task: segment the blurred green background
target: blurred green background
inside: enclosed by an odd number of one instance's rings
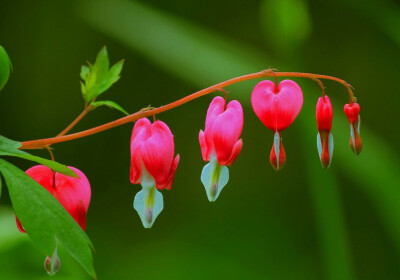
[[[327,172],[321,167],[316,147],[315,105],[321,89],[311,81],[297,79],[304,91],[304,108],[292,126],[282,134],[288,162],[282,172],[276,173],[268,162],[273,136],[254,115],[249,102],[251,91],[257,81],[249,81],[227,88],[230,97],[241,101],[245,108],[244,147],[230,173],[230,182],[215,203],[209,203],[200,180],[200,173],[203,166],[198,140],[199,129],[203,128],[206,111],[212,96],[207,96],[157,117],[169,124],[175,136],[176,148],[181,157],[172,191],[163,191],[165,207],[151,230],[145,230],[132,206],[134,196],[140,187],[129,182],[129,144],[132,125],[127,125],[76,141],[54,145],[56,160],[83,170],[92,185],[92,201],[88,214],[87,232],[95,247],[95,266],[99,279],[341,279],[400,279],[400,177],[398,124],[400,40],[400,4],[394,0],[334,0],[164,1],[99,0],[95,1],[2,1],[0,11],[0,44],[4,46],[13,62],[14,72],[0,96],[0,134],[20,141],[54,136],[79,114],[83,107],[79,82],[80,67],[87,60],[93,61],[102,46],[107,45],[112,62],[126,58],[122,79],[101,98],[115,100],[131,113],[149,105],[159,106],[226,79],[272,67],[284,71],[312,72],[340,77],[352,84],[362,109],[361,134],[365,148],[357,158],[348,147],[349,129],[341,107],[348,101],[345,88],[332,82],[325,82],[326,91],[335,105],[333,128],[335,147],[332,166]],[[8,195],[5,188],[0,201],[0,279],[49,279],[43,268],[44,257],[26,237],[17,231]],[[118,111],[99,108],[84,119],[73,131],[79,131],[121,117]],[[89,279],[73,259],[61,251],[61,269],[54,279]],[[9,159],[23,169],[29,168],[32,163]],[[35,151],[39,155],[49,157],[45,151]]]

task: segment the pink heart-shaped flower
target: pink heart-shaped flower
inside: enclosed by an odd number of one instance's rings
[[[265,126],[273,131],[282,131],[291,125],[301,110],[303,103],[303,95],[300,86],[295,82],[291,80],[285,80],[280,82],[277,89],[275,85],[272,81],[266,80],[267,81],[262,81],[256,85],[252,92],[251,101],[253,109],[255,113]]]

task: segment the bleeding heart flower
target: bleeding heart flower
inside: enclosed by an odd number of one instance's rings
[[[253,90],[251,98],[252,107],[255,113],[265,126],[274,132],[274,140],[270,155],[270,161],[275,170],[280,170],[286,162],[286,155],[282,144],[281,131],[290,126],[298,115],[301,110],[303,103],[303,95],[300,86],[295,82],[291,80],[285,80],[279,83],[278,87],[271,81],[266,80],[257,84]]]
[[[206,190],[209,201],[215,201],[218,197],[221,191],[228,182],[229,178],[229,172],[226,165],[231,166],[242,149],[243,143],[240,137],[243,126],[243,110],[241,104],[235,100],[229,102],[226,106],[224,98],[218,96],[213,99],[209,106],[207,113],[204,132],[200,129],[199,137],[199,141],[202,153],[203,161],[210,161],[202,170],[201,180]]]
[[[134,208],[138,213],[145,228],[150,228],[163,208],[163,198],[161,193],[156,189],[170,189],[173,183],[174,175],[180,159],[178,154],[174,159],[174,143],[173,136],[169,128],[164,122],[157,120],[153,124],[146,118],[142,118],[135,123],[132,133],[131,142],[131,160],[130,179],[133,184],[142,184],[142,189],[135,197],[134,204]]]
[[[68,167],[71,169],[77,174],[78,178],[70,177],[60,173],[56,173],[46,166],[38,165],[27,170],[26,173],[28,175],[42,186],[53,195],[82,228],[84,231],[86,228],[86,213],[87,213],[91,198],[91,190],[89,181],[83,172],[73,167]],[[56,247],[51,257],[47,257],[44,264],[47,271],[50,275],[54,275],[60,268],[60,261],[57,255],[57,247]],[[18,218],[16,216],[17,227],[21,232],[26,233]]]
[[[332,106],[329,97],[325,95],[319,98],[316,107],[316,116],[318,132],[317,139],[317,146],[321,162],[324,168],[327,169],[331,163],[334,145],[333,138],[331,131],[332,124],[333,112]]]
[[[357,155],[361,152],[362,148],[362,143],[360,135],[360,117],[359,113],[360,111],[360,107],[358,103],[353,103],[349,104],[344,105],[344,111],[348,119],[350,127],[350,147],[353,152]]]
[[[73,167],[68,167],[71,169],[77,174],[79,178],[71,177],[60,173],[56,173],[46,166],[38,165],[27,170],[26,173],[28,175],[42,186],[53,195],[82,228],[84,231],[86,228],[86,214],[90,203],[91,195],[91,190],[89,182],[83,172]],[[17,218],[17,225],[19,230],[24,233],[26,232]]]

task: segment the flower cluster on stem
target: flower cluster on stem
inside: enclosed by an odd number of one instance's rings
[[[271,70],[266,70],[259,72],[234,78],[191,94],[167,105],[156,108],[149,108],[97,127],[73,134],[67,134],[91,109],[89,104],[84,110],[73,122],[56,137],[23,142],[20,149],[30,149],[49,148],[53,144],[77,139],[101,132],[120,125],[135,121],[131,138],[131,162],[130,179],[132,184],[141,184],[142,190],[136,194],[133,205],[139,216],[145,228],[150,228],[164,207],[163,196],[159,190],[171,188],[180,157],[175,155],[175,147],[173,135],[167,124],[159,120],[149,121],[148,117],[170,110],[202,96],[217,91],[224,91],[225,99],[218,96],[213,99],[207,111],[204,131],[200,129],[199,136],[202,159],[207,162],[202,171],[200,178],[205,188],[209,201],[215,201],[229,180],[229,172],[228,167],[233,165],[243,146],[243,141],[240,137],[243,129],[243,108],[236,99],[227,103],[227,96],[223,88],[238,82],[259,78],[274,77],[276,82],[267,80],[261,81],[255,86],[251,95],[251,104],[256,115],[265,126],[273,132],[272,147],[269,156],[270,163],[276,171],[281,170],[286,162],[286,154],[282,140],[282,134],[295,120],[302,109],[303,101],[303,93],[299,85],[291,80],[283,80],[278,85],[278,77],[297,77],[306,78],[316,81],[321,87],[324,95],[317,100],[316,115],[318,133],[317,138],[317,148],[320,160],[324,168],[328,168],[332,160],[333,146],[333,138],[331,133],[333,112],[329,97],[324,93],[324,88],[320,79],[326,79],[335,81],[346,87],[350,102],[344,106],[344,110],[350,125],[350,147],[358,155],[361,149],[359,106],[350,85],[343,80],[330,76],[306,73],[288,72],[275,72]]]

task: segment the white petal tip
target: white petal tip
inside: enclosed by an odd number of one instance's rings
[[[154,187],[149,188],[144,188],[136,194],[133,205],[134,208],[137,212],[143,224],[144,228],[151,228],[154,223],[156,219],[163,209],[163,197],[161,193]]]
[[[222,190],[227,184],[229,180],[229,171],[227,167],[219,165],[216,160],[212,160],[207,164],[203,168],[201,176],[201,181],[205,188],[209,202],[215,202],[219,196]]]

